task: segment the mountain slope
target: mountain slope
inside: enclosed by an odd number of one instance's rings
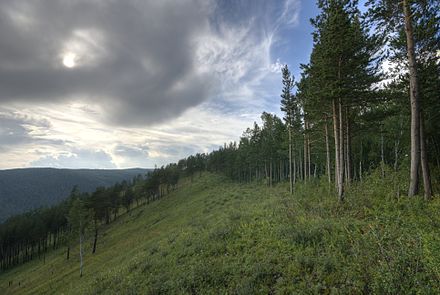
[[[212,174],[205,174],[193,183],[183,183],[178,191],[148,205],[139,207],[120,217],[117,221],[102,229],[96,254],[90,254],[90,240],[86,245],[84,276],[79,278],[78,248],[72,249],[70,261],[65,260],[65,249],[60,249],[47,255],[46,260],[35,260],[0,275],[0,287],[4,294],[271,294],[335,293],[350,294],[372,293],[379,294],[434,293],[439,290],[440,250],[440,217],[436,213],[440,208],[439,199],[429,203],[414,199],[393,200],[385,197],[384,183],[363,182],[374,191],[354,187],[348,194],[346,203],[340,206],[333,194],[327,194],[328,184],[298,185],[294,196],[289,196],[287,186],[283,185],[271,189],[259,184],[241,185]]]
[[[43,168],[27,168],[25,169],[20,169],[0,170],[0,202],[2,205],[0,208],[0,222],[13,215],[37,208],[49,206],[57,203],[68,197],[74,185],[78,185],[80,191],[87,192],[93,191],[100,186],[109,186],[114,184],[123,180],[129,180],[138,175],[147,173],[148,169],[101,170],[93,169],[65,169]]]

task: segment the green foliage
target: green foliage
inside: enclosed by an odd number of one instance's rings
[[[135,208],[104,229],[97,254],[85,256],[85,275],[80,279],[76,276],[77,262],[63,260],[61,250],[47,256],[46,262],[32,262],[0,275],[0,287],[15,294],[44,294],[52,292],[68,294],[293,294],[308,292],[315,294],[432,294],[440,292],[440,254],[440,235],[439,199],[427,203],[422,200],[396,196],[393,181],[399,178],[386,169],[388,177],[382,178],[380,169],[364,177],[363,183],[353,183],[347,193],[346,203],[340,204],[326,182],[318,180],[304,184],[297,184],[294,196],[289,196],[286,182],[271,189],[261,184],[236,184],[221,176],[206,173],[172,193],[167,197],[144,207]],[[16,283],[11,287],[5,287],[11,278]]]
[[[77,185],[81,192],[92,192],[99,186],[108,187],[123,180],[129,180],[138,175],[147,173],[150,169],[125,169],[113,170],[107,169],[103,170],[89,169],[65,169],[43,168],[27,168],[25,169],[18,169],[0,170],[0,201],[2,205],[0,208],[0,222],[4,222],[10,216],[38,208],[52,206],[60,203],[68,197],[73,186]]]

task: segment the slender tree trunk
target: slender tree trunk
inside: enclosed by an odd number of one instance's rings
[[[279,181],[280,183],[283,179],[283,162],[280,158],[279,165]]]
[[[361,139],[360,146],[360,151],[359,168],[359,179],[362,183],[363,178],[361,177],[363,176],[362,173],[363,173],[362,168],[363,150],[363,146],[362,141]]]
[[[346,170],[347,168],[346,176],[347,174],[346,181],[349,185],[352,179],[352,171],[351,150],[351,125],[348,105],[346,108],[346,119],[345,117],[346,123]]]
[[[409,66],[410,82],[411,121],[411,157],[410,180],[408,195],[411,196],[417,195],[419,190],[419,178],[420,156],[420,102],[419,91],[418,76],[416,64],[415,50],[411,12],[410,5],[408,0],[403,0],[403,7],[407,48],[407,54]]]
[[[428,161],[427,156],[426,148],[426,144],[424,136],[424,127],[423,116],[421,113],[420,118],[421,119],[420,126],[420,136],[421,158],[421,165],[423,177],[424,189],[424,196],[426,200],[428,200],[432,198],[432,189],[431,180]]]
[[[304,128],[305,133],[303,137],[304,139],[304,166],[303,164],[304,172],[304,179],[305,183],[307,181],[308,173],[308,162],[307,160],[308,156],[308,152],[307,147],[308,147],[307,140],[307,134],[306,136],[307,128],[307,121],[304,121]]]
[[[333,125],[334,133],[335,153],[335,183],[337,190],[339,187],[339,182],[340,172],[339,174],[340,168],[340,163],[339,142],[339,124],[337,107],[337,103],[335,99],[334,99],[332,103],[333,111]]]
[[[339,166],[338,189],[338,195],[339,201],[343,201],[344,199],[344,175],[345,171],[344,166],[345,168],[344,149],[344,122],[342,106],[342,100],[343,99],[339,98],[339,150],[339,158],[340,162]]]
[[[300,175],[299,175],[301,180],[304,180],[303,171],[304,173],[303,168],[303,162],[302,151],[300,147],[299,149],[299,171]]]
[[[293,184],[296,184],[297,172],[296,156],[294,154],[293,159]]]
[[[70,256],[70,245],[68,245],[67,248],[66,260],[69,260]]]
[[[292,135],[291,128],[289,125],[289,131],[288,129],[289,135],[289,176],[290,190],[290,194],[293,194],[293,183],[292,166]]]
[[[307,144],[308,160],[308,177],[310,180],[311,176],[311,148],[310,137],[308,133],[307,136]]]
[[[383,131],[383,127],[382,125],[380,130],[381,132],[381,175],[383,179],[385,176],[385,167],[384,150],[384,138]]]
[[[432,136],[432,141],[435,148],[436,159],[437,165],[437,167],[440,171],[440,149],[435,138],[433,137]]]
[[[80,256],[80,277],[82,277],[83,273],[83,233],[81,229],[80,232],[80,254],[79,252]]]
[[[269,180],[269,184],[271,188],[272,187],[273,169],[273,162],[271,158],[270,162],[269,173],[270,173],[269,178],[270,176]]]
[[[98,227],[96,219],[95,218],[94,224],[95,230],[94,239],[92,253],[93,255],[96,251],[97,242],[98,236]]]
[[[325,136],[326,154],[326,172],[329,184],[331,184],[331,176],[330,159],[330,155],[329,140],[329,136],[327,120],[326,120],[324,125],[325,129]]]

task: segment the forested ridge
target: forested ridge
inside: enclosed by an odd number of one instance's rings
[[[34,209],[42,207],[52,206],[67,198],[71,191],[73,186],[77,185],[80,190],[84,192],[92,192],[98,187],[102,186],[107,187],[123,180],[129,180],[140,174],[144,174],[149,171],[146,169],[68,169],[44,168],[24,168],[20,169],[14,169],[0,170],[0,201],[3,205],[0,209],[0,222],[5,221],[8,217]]]
[[[59,206],[11,218],[0,227],[1,242],[1,265],[3,270],[43,255],[50,248],[65,247],[68,260],[70,246],[79,243],[81,260],[80,275],[83,267],[83,245],[87,231],[92,229],[93,246],[91,252],[95,254],[100,227],[117,220],[122,212],[129,212],[134,205],[148,204],[174,192],[183,178],[189,181],[185,184],[190,187],[194,179],[206,171],[224,175],[235,182],[267,186],[269,190],[288,189],[291,200],[305,192],[334,196],[331,218],[338,218],[335,212],[348,210],[352,201],[364,209],[352,209],[357,218],[378,217],[378,199],[401,210],[400,201],[414,214],[406,219],[417,223],[417,214],[432,212],[431,207],[426,208],[439,191],[440,159],[440,19],[438,0],[411,1],[367,0],[368,10],[364,13],[360,12],[358,0],[317,0],[321,12],[313,21],[313,50],[308,63],[303,65],[300,77],[293,77],[287,64],[281,69],[283,87],[280,91],[282,118],[264,111],[260,122],[245,130],[239,142],[231,142],[208,154],[200,153],[154,170],[145,178],[141,177],[106,189],[101,188],[90,194],[73,190],[70,198]],[[367,293],[372,290],[389,293],[406,291],[398,288],[399,274],[392,272],[393,264],[408,275],[417,275],[411,271],[422,265],[425,269],[416,271],[429,290],[438,282],[438,259],[430,256],[430,262],[422,261],[423,242],[429,255],[437,245],[435,238],[426,236],[411,239],[411,230],[402,223],[404,236],[399,245],[379,239],[380,225],[362,224],[358,238],[362,240],[364,232],[371,234],[367,241],[378,247],[377,259],[389,272],[390,285],[397,289],[381,289],[380,280],[371,283],[377,273],[358,279],[365,284],[363,292]],[[416,245],[417,254],[392,252],[400,246]],[[404,282],[414,290],[423,287],[410,280]],[[420,211],[410,208],[411,201],[420,206]],[[356,292],[362,292],[362,287],[349,285]],[[105,289],[105,285],[95,281],[95,287]],[[303,198],[301,204],[310,215],[306,202]],[[390,219],[391,209],[383,205]],[[319,197],[315,196],[313,204],[317,206]],[[384,64],[390,65],[384,72]],[[393,223],[392,229],[400,228]]]

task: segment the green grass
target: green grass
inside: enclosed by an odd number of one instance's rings
[[[440,200],[425,202],[419,199],[395,198],[390,179],[382,179],[374,175],[362,184],[351,187],[345,203],[339,204],[335,196],[328,192],[328,184],[316,182],[297,186],[295,194],[291,197],[285,184],[270,189],[261,184],[237,184],[217,175],[206,173],[191,185],[187,185],[161,200],[133,210],[102,231],[96,255],[90,254],[90,241],[86,250],[84,276],[80,279],[77,249],[73,250],[71,259],[66,262],[63,248],[47,255],[46,262],[36,261],[20,266],[0,275],[0,288],[2,294],[360,294],[364,293],[387,294],[435,294],[440,292]],[[13,286],[8,287],[9,280],[13,280]]]

